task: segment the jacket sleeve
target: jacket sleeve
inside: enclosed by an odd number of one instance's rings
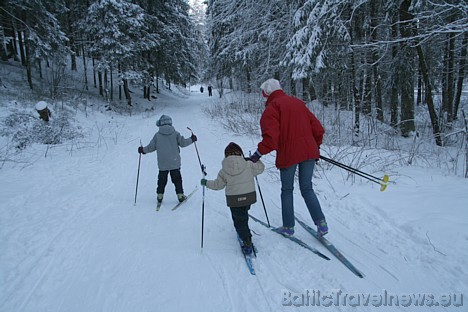
[[[254,176],[256,176],[260,174],[264,171],[265,167],[265,166],[261,160],[259,160],[255,163],[251,162],[249,162],[252,169],[252,172]]]
[[[190,138],[184,138],[180,133],[176,131],[176,136],[178,144],[181,147],[185,147],[193,143],[192,139]]]
[[[280,131],[280,126],[279,113],[273,103],[267,106],[260,120],[260,124],[262,135],[262,141],[258,144],[258,148],[259,152],[263,155],[267,154],[274,150],[277,150],[279,141]]]
[[[313,113],[309,111],[310,113],[310,122],[313,135],[317,144],[317,146],[320,146],[322,143],[325,130],[320,122]]]
[[[220,170],[216,179],[214,180],[207,180],[206,184],[207,188],[214,190],[219,190],[223,189],[226,185],[227,181],[226,182],[226,178],[222,170]]]
[[[157,148],[157,134],[155,134],[150,142],[147,146],[143,147],[144,154],[145,153],[149,153],[154,152]]]

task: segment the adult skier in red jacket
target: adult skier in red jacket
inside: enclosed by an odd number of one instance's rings
[[[282,214],[283,224],[279,229],[284,235],[293,236],[295,221],[294,217],[293,194],[295,172],[299,167],[299,183],[302,196],[320,235],[325,235],[328,231],[328,227],[318,199],[312,187],[312,179],[315,162],[320,156],[319,147],[322,143],[323,136],[325,131],[319,120],[315,116],[306,106],[302,100],[285,94],[278,80],[270,78],[261,85],[262,95],[267,98],[265,110],[261,117],[260,123],[262,134],[262,140],[258,145],[257,151],[250,157],[254,162],[264,155],[276,150],[276,165],[280,172],[282,186],[281,191]]]

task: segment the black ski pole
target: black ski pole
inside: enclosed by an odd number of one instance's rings
[[[204,236],[204,215],[205,197],[205,186],[203,186],[202,206],[202,221],[201,238],[201,248],[203,248]],[[204,177],[206,176],[206,175],[204,171],[204,165],[201,166]]]
[[[359,170],[336,161],[328,158],[324,156],[320,156],[320,158],[330,163],[350,172],[357,175],[362,177],[370,181],[378,184],[381,186],[380,190],[383,191],[385,190],[387,186],[387,182],[389,182],[389,178],[388,175],[384,175],[382,179],[379,179],[379,178]]]
[[[352,167],[348,166],[337,161],[332,159],[330,159],[324,156],[320,156],[320,158],[324,160],[340,167],[346,170],[351,171],[354,173],[360,173],[370,178],[375,180],[380,181],[380,179],[379,178],[372,175],[364,172]]]
[[[140,169],[141,159],[141,153],[139,153],[139,157],[138,168],[137,175],[136,188],[135,195],[134,206],[136,205],[137,195],[138,185]]]
[[[205,186],[203,185],[202,191],[203,189],[202,204],[202,220],[201,239],[201,248],[203,248],[204,236],[204,216],[205,196]],[[205,166],[202,164],[198,150],[198,149],[195,141],[194,143],[195,147],[200,166],[202,172],[203,178],[207,175],[205,170]],[[193,132],[191,128],[187,127],[188,130],[191,131],[191,132],[193,136]]]
[[[268,226],[269,228],[270,226],[270,224],[266,208],[263,197],[260,186],[258,181],[258,177],[256,175],[255,178],[259,192],[261,199],[265,214]],[[251,156],[251,152],[249,150],[249,156]]]
[[[323,156],[320,156],[320,158],[328,162],[341,168],[361,176],[365,178],[374,182],[380,183],[380,179],[379,178],[364,172],[352,167],[346,165],[331,159],[327,158]]]

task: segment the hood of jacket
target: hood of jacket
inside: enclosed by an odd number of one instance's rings
[[[243,158],[245,157],[235,155],[231,155],[223,159],[222,163],[222,167],[225,172],[230,175],[235,176],[241,174],[244,170],[245,172],[247,165],[247,161]]]
[[[174,133],[175,132],[175,128],[171,125],[161,125],[163,126],[159,126],[159,133],[165,135],[170,135]]]

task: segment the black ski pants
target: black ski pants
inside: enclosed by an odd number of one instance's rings
[[[183,194],[182,178],[181,174],[180,169],[176,169],[172,170],[167,170],[159,171],[158,178],[157,189],[157,193],[164,193],[165,189],[168,179],[168,174],[170,173],[172,183],[174,184],[176,194]]]
[[[248,210],[250,209],[250,205],[246,206],[240,207],[230,207],[232,217],[234,225],[235,228],[239,236],[244,242],[245,243],[250,243],[251,241],[251,237],[252,237],[248,224],[249,217],[248,214]]]

